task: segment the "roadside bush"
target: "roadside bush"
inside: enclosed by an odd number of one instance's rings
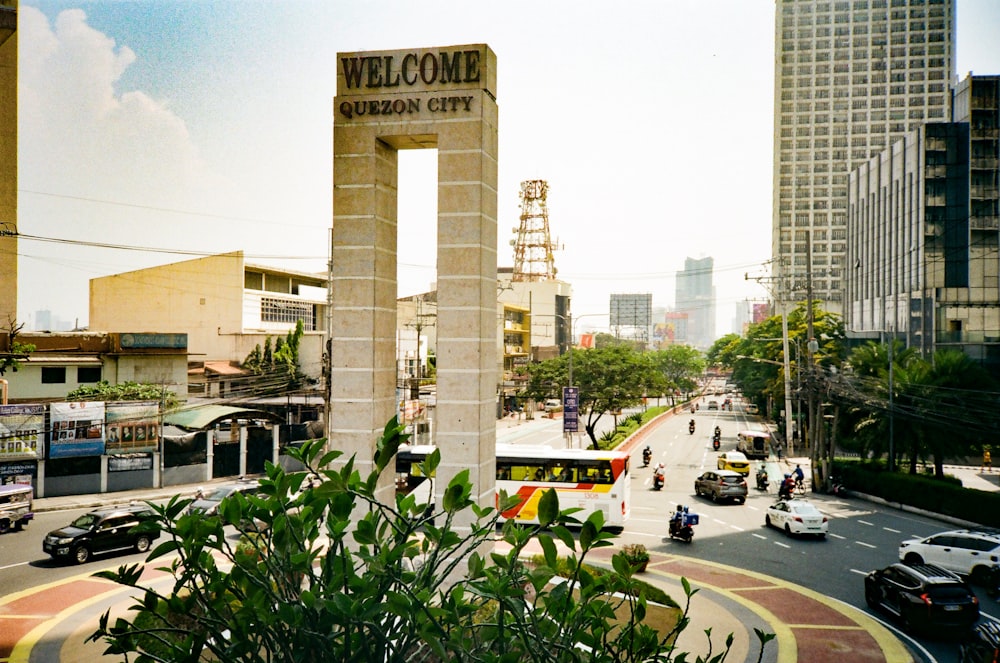
[[[949,475],[941,479],[921,474],[914,475],[904,472],[889,472],[882,463],[838,460],[834,464],[834,476],[840,478],[847,489],[881,498],[886,501],[978,523],[989,527],[1000,527],[1000,493],[967,488],[963,487],[960,479]]]

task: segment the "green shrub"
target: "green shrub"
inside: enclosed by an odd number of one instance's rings
[[[878,497],[890,503],[903,505],[975,522],[985,526],[1000,527],[1000,493],[964,488],[960,479],[950,476],[939,478],[922,474],[910,474],[906,472],[889,472],[883,464],[876,462],[839,460],[834,463],[834,474],[848,490]]]

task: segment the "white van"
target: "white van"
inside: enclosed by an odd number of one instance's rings
[[[748,414],[755,415],[759,414],[759,407],[755,404],[752,403],[745,406],[745,412]]]

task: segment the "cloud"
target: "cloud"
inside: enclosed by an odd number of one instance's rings
[[[61,11],[52,24],[36,8],[21,8],[20,49],[19,187],[31,191],[85,197],[112,197],[116,201],[174,208],[203,202],[210,190],[224,181],[209,171],[190,138],[184,121],[163,104],[140,91],[116,92],[116,86],[127,69],[138,61],[134,52],[88,25],[85,12],[77,9]]]

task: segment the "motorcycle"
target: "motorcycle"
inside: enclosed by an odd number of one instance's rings
[[[715,434],[713,437],[712,441],[713,445],[713,449],[717,451],[720,449],[721,439],[719,434]]]
[[[654,471],[653,478],[653,490],[659,491],[663,487],[665,480],[665,475],[663,465],[659,465]]]
[[[795,490],[795,482],[787,477],[782,483],[779,489],[778,494],[779,499],[791,499]]]
[[[693,435],[695,431],[695,426],[696,428],[695,422],[692,420],[689,424],[689,434]]]
[[[649,447],[646,447],[642,453],[643,463],[642,468],[648,467],[651,461],[652,453]]]
[[[769,478],[766,471],[762,468],[757,471],[756,476],[756,486],[758,490],[767,491],[769,486]]]
[[[848,491],[840,481],[840,480],[835,477],[831,477],[831,491],[833,495],[841,497],[845,497],[848,495]]]
[[[687,543],[692,541],[694,533],[693,526],[698,524],[698,515],[689,513],[686,506],[682,511],[675,512],[669,522],[668,532],[670,538],[676,538]]]

